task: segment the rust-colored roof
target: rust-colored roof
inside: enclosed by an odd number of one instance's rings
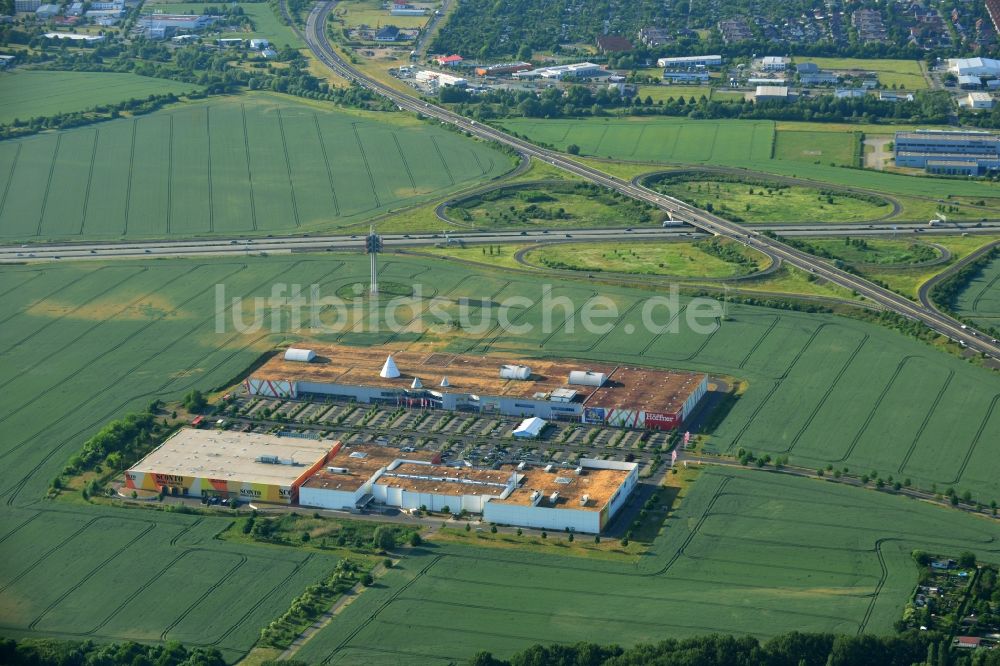
[[[505,499],[495,499],[490,501],[508,504],[530,506],[532,493],[537,490],[543,495],[537,505],[541,507],[599,511],[609,503],[614,494],[627,478],[629,470],[621,470],[585,468],[578,475],[573,468],[553,467],[552,471],[546,473],[543,468],[529,468],[517,473],[524,477],[515,490]],[[553,492],[558,492],[559,496],[554,505],[549,498]],[[585,495],[589,496],[586,504],[581,504],[580,499]]]
[[[586,361],[538,359],[520,359],[511,357],[462,355],[438,352],[410,352],[387,347],[354,347],[300,343],[294,346],[312,349],[318,356],[310,363],[285,361],[282,354],[277,354],[251,374],[256,379],[295,381],[399,389],[409,389],[414,377],[419,377],[424,388],[442,393],[531,398],[537,393],[550,393],[557,388],[570,388],[578,392],[577,399],[589,406],[676,413],[705,376],[693,373],[611,365]],[[589,370],[609,375],[610,381],[602,388],[568,384],[569,373],[574,370]],[[527,380],[502,379],[499,375],[501,365],[528,365],[532,376]],[[389,353],[400,371],[400,378],[386,379],[378,375]],[[443,377],[448,379],[449,387],[439,386]]]

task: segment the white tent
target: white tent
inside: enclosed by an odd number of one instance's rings
[[[422,383],[419,377],[414,377],[414,378],[411,384],[411,389],[417,389],[422,388]]]
[[[380,377],[385,378],[400,378],[400,373],[391,355],[389,355],[386,360],[380,372]]]
[[[442,387],[449,387],[450,383],[446,375],[445,377],[443,377],[440,383],[441,388]]]
[[[532,417],[522,421],[519,425],[512,433],[513,437],[518,438],[537,438],[547,424],[545,420],[538,417]]]
[[[316,356],[314,350],[289,347],[284,354],[284,360],[288,361],[303,362],[310,362],[314,360]]]

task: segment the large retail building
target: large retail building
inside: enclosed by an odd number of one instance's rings
[[[688,418],[707,391],[707,376],[702,374],[579,361],[523,360],[441,353],[395,352],[380,349],[333,346],[311,346],[307,349],[293,348],[268,360],[243,382],[248,394],[282,398],[332,398],[359,402],[423,408],[435,408],[610,425],[623,427],[667,430],[677,428]]]

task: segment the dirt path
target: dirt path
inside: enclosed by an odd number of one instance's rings
[[[864,164],[865,168],[877,170],[884,170],[886,161],[891,157],[891,152],[887,150],[887,146],[892,142],[892,139],[886,138],[866,138],[863,143],[864,146],[873,146],[873,151],[864,153]]]

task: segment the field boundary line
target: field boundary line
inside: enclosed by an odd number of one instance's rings
[[[396,132],[392,132],[391,134],[405,171],[411,184],[411,188],[416,195],[416,187],[414,178],[407,161],[401,146]]]
[[[249,559],[246,554],[236,553],[238,557],[236,564],[225,574],[209,587],[193,602],[172,622],[161,632],[160,639],[166,642],[168,633],[172,630],[179,624],[195,609],[217,589],[231,578]],[[226,555],[235,554],[229,552],[221,551]],[[220,551],[209,551],[216,553]]]
[[[12,183],[23,145],[23,143],[18,142],[15,151],[14,159],[12,160],[7,179],[2,196],[0,199],[0,217],[1,219],[5,208],[8,193]]]
[[[100,519],[107,518],[107,516],[97,516],[85,523],[78,529],[58,543],[51,547],[21,572],[2,586],[0,586],[0,593],[2,593],[10,587],[18,582],[27,575],[36,567],[57,551],[64,547],[77,536]]]
[[[19,284],[15,284],[1,292],[0,293],[0,298],[4,297],[14,291],[22,288],[27,284],[37,279],[45,274],[43,270],[30,271],[34,274],[30,278]],[[19,274],[24,274],[23,272],[19,272]]]
[[[246,119],[245,104],[241,103],[242,130],[243,134],[248,183],[249,185],[249,197],[251,212],[252,231],[257,231],[257,226],[255,202],[251,164],[250,152]]]
[[[333,656],[342,649],[367,626],[376,619],[378,615],[382,612],[403,593],[418,580],[424,576],[431,568],[445,557],[444,555],[437,555],[408,581],[401,586],[367,618],[344,637],[341,641],[319,664],[329,664]]]
[[[56,135],[56,141],[49,169],[45,188],[35,234],[36,238],[41,236],[43,223],[51,187],[53,176],[58,160],[63,133],[61,132]]]
[[[834,462],[845,462],[850,456],[863,435],[873,420],[876,412],[887,394],[891,389],[901,372],[910,361],[919,357],[912,355],[906,355],[899,363],[895,371],[872,406],[867,417],[848,447],[847,452]]]
[[[44,512],[38,509],[34,514],[17,525],[10,530],[2,537],[0,537],[0,543],[2,543],[12,536],[22,528],[43,514]]]
[[[994,285],[1000,280],[1000,274],[999,274],[985,286],[974,299],[971,305],[971,311],[975,314],[979,314],[979,305],[984,296],[993,289]],[[996,261],[1000,261],[1000,260],[993,260]],[[992,313],[987,313],[988,315]]]
[[[279,581],[272,587],[268,593],[261,595],[257,602],[232,625],[228,628],[214,642],[202,644],[206,646],[217,646],[224,640],[254,613],[266,601],[271,597],[278,593],[279,589],[284,586],[296,575],[313,559],[315,553],[309,553],[305,558],[295,563],[295,565],[286,577]]]
[[[883,542],[889,539],[878,539],[875,544],[874,550],[881,570],[881,575],[877,583],[870,602],[859,626],[857,634],[861,635],[864,631],[874,611],[875,605],[887,579],[888,575],[888,571],[881,548]]]
[[[373,197],[375,201],[375,208],[381,207],[381,202],[376,189],[376,183],[370,167],[364,147],[357,126],[358,122],[352,122],[351,125],[363,164],[369,180]]]
[[[964,457],[958,473],[954,479],[949,482],[949,484],[958,483],[964,474],[968,464],[995,409],[1000,399],[1000,392],[994,396],[990,406],[983,418],[975,437]]]
[[[83,301],[67,312],[49,320],[41,326],[25,336],[0,350],[0,354],[5,354],[26,342],[55,324],[84,308],[114,289],[118,288],[132,279],[148,271],[148,267],[139,267],[139,269],[119,282],[108,281],[107,286],[97,293]],[[28,372],[42,362],[51,362],[52,354],[44,359],[40,358],[32,365],[22,370],[22,374]],[[138,297],[143,298],[161,288],[169,285],[172,280],[164,284],[154,287],[153,291]],[[88,332],[98,325],[106,323],[109,319],[99,319],[88,330]],[[124,307],[116,311],[115,316],[135,303],[137,298]],[[63,350],[79,340],[80,335],[64,345]],[[7,382],[0,383],[1,388],[17,377],[13,377]],[[90,273],[82,278],[88,277],[95,273]]]
[[[865,333],[856,347],[834,378],[828,385],[821,398],[816,404],[796,434],[787,448],[776,453],[790,453],[794,448],[824,406],[827,400],[839,383],[841,379],[852,364],[862,349],[869,339],[869,335]]]
[[[83,235],[89,206],[89,200],[92,187],[92,182],[96,159],[100,135],[100,128],[95,128],[93,144],[84,199],[81,212],[81,217],[79,229],[77,235]]]
[[[802,347],[791,360],[784,372],[775,379],[771,389],[754,410],[726,449],[726,451],[731,451],[739,442],[753,424],[759,414],[764,408],[779,388],[814,341],[821,331],[825,329],[829,322],[824,322],[815,328],[813,332]]]
[[[643,348],[637,356],[644,357],[646,354],[653,346],[666,332],[661,332],[654,335],[651,339]],[[674,314],[671,318],[664,326],[666,328],[671,326],[676,319],[686,312],[690,303],[690,301]]]
[[[172,546],[176,546],[180,538],[204,521],[204,517],[200,517],[187,525],[170,540],[169,545]]]
[[[431,136],[431,142],[447,176],[448,176],[451,186],[455,186],[456,182],[453,174],[440,148],[436,137]]]
[[[332,200],[337,217],[341,217],[341,212],[338,199],[334,185],[334,180],[323,135],[319,123],[318,116],[313,112],[314,123],[317,135],[317,141],[321,151],[323,158],[328,178]]]
[[[59,292],[66,288],[66,284],[59,284],[53,291],[49,292],[33,301],[32,303],[21,308],[17,311],[11,313],[2,319],[0,319],[0,324],[5,323],[16,316],[25,314],[27,311],[52,297]],[[95,273],[107,270],[112,267],[109,265],[103,265],[91,273]],[[39,275],[44,275],[46,271],[41,271]]]
[[[636,298],[633,302],[622,314],[610,330],[600,336],[590,345],[584,348],[583,351],[590,352],[594,350],[599,345],[603,343],[618,326],[620,324],[644,301],[640,298]]]
[[[745,356],[738,366],[739,369],[743,369],[750,358],[756,351],[781,320],[781,315],[773,315],[773,321]]]
[[[212,154],[210,124],[210,105],[206,105],[205,108],[206,113],[205,118],[207,157],[207,182],[208,194],[209,232],[214,234],[214,204],[212,174]]]
[[[301,226],[295,190],[290,163],[289,156],[281,111],[281,107],[276,107],[276,112],[284,157],[287,175],[295,225],[297,228]]]
[[[123,236],[127,235],[131,202],[131,195],[134,172],[134,159],[138,118],[133,118],[132,123],[129,163],[129,175],[127,182],[125,201]]]
[[[173,114],[168,114],[167,162],[167,183],[166,188],[167,192],[166,211],[166,235],[169,236],[171,229],[172,203],[172,184],[174,167],[173,166],[174,122],[174,118]]]
[[[156,522],[140,521],[148,523],[146,528],[99,563],[54,600],[44,609],[39,614],[32,622],[28,624],[28,629],[34,631],[38,623],[52,610],[74,592],[81,587],[91,578],[114,559],[120,555],[137,542],[156,527]]]
[[[926,411],[925,416],[910,445],[907,452],[898,468],[897,473],[902,473],[910,458],[914,452],[919,441],[925,429],[952,381],[955,375],[955,370],[950,369],[946,379],[931,405],[929,409]]]

